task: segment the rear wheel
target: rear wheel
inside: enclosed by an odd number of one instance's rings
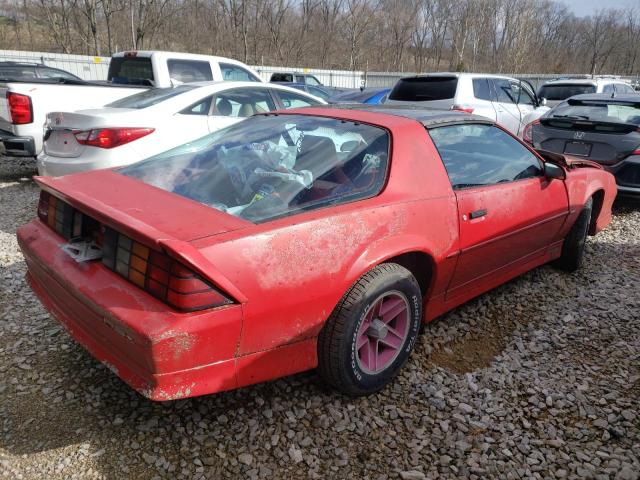
[[[582,264],[589,225],[591,221],[593,201],[592,198],[589,198],[583,208],[564,241],[561,255],[554,263],[555,266],[563,270],[570,272],[576,271]]]
[[[419,285],[411,273],[399,264],[387,263],[376,267],[363,276],[343,297],[334,310],[320,333],[318,341],[318,371],[326,382],[341,392],[353,396],[369,394],[378,391],[390,382],[407,360],[416,340],[422,316],[422,300]]]

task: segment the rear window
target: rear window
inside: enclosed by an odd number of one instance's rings
[[[194,86],[185,85],[181,85],[173,88],[161,88],[148,90],[123,98],[106,105],[105,107],[118,108],[142,109],[152,106],[195,88]]]
[[[572,84],[556,84],[554,85],[545,85],[541,87],[538,97],[553,101],[564,100],[570,97],[581,94],[596,93],[596,85]]]
[[[559,105],[550,112],[549,118],[556,119],[579,120],[586,120],[595,122],[618,123],[624,123],[636,125],[640,125],[640,104],[604,103],[606,102],[582,102],[578,104],[564,103]]]
[[[390,100],[408,101],[428,101],[452,99],[455,95],[458,81],[457,77],[412,77],[399,80],[388,95]]]
[[[121,169],[120,173],[201,203],[231,215],[254,222],[264,221],[326,206],[353,201],[373,196],[380,192],[385,182],[388,163],[389,134],[383,129],[363,124],[322,117],[295,115],[255,116],[199,140]]]
[[[293,82],[293,76],[292,74],[282,73],[273,73],[271,76],[270,81],[273,82]]]
[[[113,57],[110,62],[108,76],[108,80],[114,83],[141,85],[153,85],[154,78],[152,66],[151,58],[147,57]]]

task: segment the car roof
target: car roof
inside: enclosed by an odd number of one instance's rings
[[[402,78],[402,80],[406,79],[419,78],[431,77],[466,78],[493,78],[513,80],[518,80],[513,77],[503,75],[491,74],[480,73],[462,72],[435,72],[433,73],[426,73],[408,76]]]
[[[608,93],[601,93],[599,94],[584,94],[576,95],[571,97],[566,101],[586,101],[584,102],[593,101],[605,101],[608,103],[631,103],[640,104],[640,95],[636,94],[616,94],[613,96]]]
[[[471,114],[464,112],[408,105],[386,104],[379,104],[375,105],[356,103],[351,104],[332,104],[320,107],[316,106],[312,107],[304,107],[296,110],[302,112],[307,109],[340,110],[353,110],[401,117],[417,121],[428,128],[453,124],[470,123],[477,123],[492,124],[496,123],[485,117]]]
[[[609,78],[605,79],[601,78],[588,79],[570,78],[565,79],[556,79],[545,82],[542,86],[553,85],[569,85],[573,84],[578,85],[593,85],[615,83],[628,83],[621,79],[617,79]]]

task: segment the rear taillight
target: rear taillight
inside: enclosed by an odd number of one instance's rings
[[[181,311],[194,311],[217,307],[233,303],[231,300],[194,272],[179,262],[164,254],[153,250],[107,227],[104,232],[102,261],[104,265],[160,300]]]
[[[460,111],[465,112],[471,114],[474,112],[474,108],[469,106],[468,106],[456,104],[452,105],[451,110],[456,111]]]
[[[38,216],[42,222],[46,224],[60,235],[66,239],[82,236],[88,234],[91,226],[95,225],[95,221],[83,215],[68,204],[45,191],[41,191],[37,210]]]
[[[31,100],[29,96],[12,92],[7,92],[6,97],[13,125],[14,124],[27,124],[33,122],[33,112]]]
[[[533,146],[533,126],[538,125],[540,124],[540,120],[533,120],[535,121],[531,122],[525,126],[523,130],[522,137],[523,141],[527,143],[528,144]]]
[[[133,141],[143,137],[153,132],[154,128],[105,128],[103,129],[95,129],[83,131],[74,131],[74,136],[79,144],[92,146],[100,148],[110,149]]]

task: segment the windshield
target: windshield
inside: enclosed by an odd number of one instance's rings
[[[613,103],[595,102],[572,104],[566,102],[559,105],[552,111],[550,116],[556,118],[562,118],[579,119],[599,122],[618,123],[628,123],[636,125],[640,125],[640,104],[629,104]]]
[[[147,90],[115,101],[106,105],[106,107],[117,108],[143,109],[152,106],[195,88],[194,86],[182,85],[171,88],[160,88]]]
[[[259,115],[200,139],[133,165],[120,169],[120,173],[207,205],[232,215],[254,222],[259,222],[337,203],[343,203],[376,195],[384,186],[388,161],[389,134],[379,127],[322,117],[297,115]]]
[[[556,84],[554,85],[545,85],[541,87],[538,97],[553,101],[560,100],[564,100],[570,97],[581,94],[596,93],[596,86],[588,84]]]

